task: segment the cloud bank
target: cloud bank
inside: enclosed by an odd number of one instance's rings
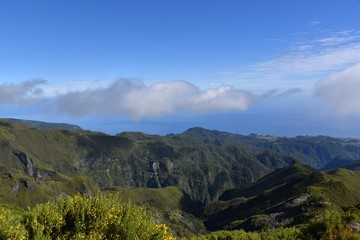
[[[74,116],[81,116],[94,113],[100,113],[108,115],[130,115],[135,119],[139,119],[145,117],[160,117],[166,115],[172,114],[179,111],[190,114],[221,111],[238,110],[242,111],[247,109],[258,97],[244,90],[235,89],[234,87],[225,85],[217,88],[213,88],[202,90],[190,82],[179,80],[180,81],[160,82],[148,86],[138,81],[127,79],[122,79],[116,81],[107,87],[99,88],[94,88],[78,91],[72,91],[62,95],[57,96],[54,101],[59,111]]]
[[[332,74],[320,81],[316,87],[316,96],[320,97],[325,103],[328,111],[343,115],[343,116],[356,115],[360,115],[360,63],[350,67],[343,71],[338,73]]]
[[[163,82],[159,82],[147,85],[142,82],[135,79],[119,79],[106,86],[83,87],[82,89],[57,91],[50,85],[40,86],[47,81],[40,79],[34,79],[15,84],[4,84],[0,85],[0,105],[11,105],[39,107],[53,113],[59,114],[63,114],[74,117],[80,117],[93,114],[98,114],[112,116],[129,116],[136,120],[147,118],[157,118],[178,113],[183,114],[194,115],[204,113],[209,113],[231,111],[245,111],[256,102],[272,98],[284,97],[301,92],[301,89],[295,88],[282,91],[275,89],[270,90],[261,95],[256,95],[248,91],[236,88],[229,85],[224,85],[212,88],[202,89],[190,82],[182,80]],[[28,108],[30,112],[32,108]]]
[[[43,91],[39,86],[40,85],[46,83],[46,81],[41,79],[31,79],[33,80],[29,80],[19,83],[15,84],[11,84],[3,83],[5,84],[0,84],[0,105],[19,104],[23,105],[27,104],[31,104],[36,102],[39,100],[39,96],[41,95]]]

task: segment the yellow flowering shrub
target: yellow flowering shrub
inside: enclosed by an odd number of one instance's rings
[[[24,225],[21,224],[21,216],[18,215],[13,212],[6,209],[0,208],[0,239],[19,240],[23,240],[28,239],[27,233],[25,229]]]
[[[24,224],[30,239],[112,239],[138,239],[169,240],[173,239],[166,226],[156,224],[145,208],[133,205],[129,203],[124,205],[118,195],[98,195],[85,197],[80,195],[76,195],[63,200],[60,200],[53,204],[49,203],[38,205],[25,215]]]

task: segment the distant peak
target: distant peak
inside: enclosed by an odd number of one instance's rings
[[[298,160],[292,160],[294,161],[290,164],[293,165],[304,165]]]
[[[192,132],[207,131],[212,131],[201,127],[192,127],[188,129],[183,133],[188,132]]]
[[[21,124],[40,130],[51,130],[55,129],[64,130],[83,130],[82,128],[78,126],[73,124],[61,123],[52,123],[40,121],[32,120],[19,119],[9,118],[3,118],[4,120]]]

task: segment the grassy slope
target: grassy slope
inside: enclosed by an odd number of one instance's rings
[[[82,176],[78,174],[74,167],[75,161],[80,158],[82,153],[81,149],[77,148],[76,140],[74,136],[68,136],[68,131],[50,131],[44,132],[34,130],[21,124],[0,120],[0,144],[1,148],[0,171],[0,202],[6,202],[15,203],[21,206],[27,206],[53,199],[58,194],[63,192],[69,194],[73,194],[77,192],[92,191],[96,191],[96,185],[90,177]],[[34,165],[34,175],[29,175],[25,163],[24,165],[13,152],[25,152]],[[33,176],[38,173],[41,177]],[[73,133],[79,135],[81,133]]]
[[[96,187],[105,188],[120,186],[128,188],[133,187],[149,187],[154,188],[170,186],[176,186],[185,191],[191,199],[205,203],[216,201],[222,192],[228,189],[248,186],[256,180],[277,168],[286,166],[294,160],[298,158],[315,166],[331,160],[334,155],[345,153],[349,156],[355,158],[360,151],[359,140],[339,139],[323,137],[281,138],[252,135],[244,136],[199,128],[193,128],[181,134],[174,134],[164,137],[139,133],[124,133],[114,136],[94,132],[59,130],[40,131],[16,122],[2,119],[0,123],[0,147],[1,151],[0,164],[1,180],[0,201],[24,201],[23,206],[39,201],[47,200],[62,192],[70,194],[77,191],[87,191]],[[34,164],[34,172],[42,177],[30,176],[26,164],[21,162],[14,152],[23,152]],[[261,185],[266,186],[266,180]]]
[[[106,190],[106,192],[115,193],[119,193],[125,203],[129,201],[134,204],[148,207],[155,215],[158,221],[166,223],[173,231],[176,235],[181,237],[197,235],[205,233],[205,228],[201,220],[190,214],[196,212],[198,204],[191,201],[188,195],[176,187],[167,187],[158,189],[140,188],[127,189],[120,187],[113,187]]]
[[[326,172],[316,171],[295,161],[293,165],[276,171],[261,179],[250,187],[226,191],[221,197],[223,201],[219,201],[208,205],[205,209],[205,214],[207,217],[205,224],[209,230],[244,228],[250,230],[267,227],[289,226],[303,223],[315,215],[318,210],[326,208],[346,208],[360,203],[360,172],[343,169],[338,169]]]

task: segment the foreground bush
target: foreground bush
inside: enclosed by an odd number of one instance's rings
[[[360,209],[355,208],[349,211],[335,210],[325,210],[318,213],[316,217],[305,224],[287,228],[277,228],[261,232],[246,232],[242,230],[228,231],[219,231],[210,233],[207,235],[190,238],[193,240],[291,240],[296,239],[303,240],[360,240],[360,235],[359,231],[360,227]]]
[[[207,235],[195,237],[191,238],[191,240],[288,240],[301,239],[300,236],[301,234],[299,229],[295,228],[280,228],[262,232],[246,232],[242,230],[226,231],[219,231],[211,233]]]
[[[40,240],[57,239],[118,239],[131,240],[135,239],[144,240],[174,240],[165,225],[156,224],[148,214],[145,208],[129,204],[122,204],[118,195],[99,195],[86,197],[79,195],[56,201],[58,202],[41,204],[25,213],[21,211],[0,205],[0,239],[17,239],[21,240],[30,239]],[[316,240],[320,239],[333,240],[341,240],[360,239],[359,229],[360,225],[360,209],[356,208],[349,211],[335,210],[326,210],[318,213],[315,218],[303,225],[286,228],[277,228],[261,232],[246,232],[242,230],[213,232],[206,235],[189,238],[195,240],[258,240],[297,239]]]
[[[326,210],[320,215],[316,218],[312,220],[307,224],[302,227],[302,233],[303,239],[318,240],[316,239],[333,240],[360,240],[360,235],[355,228],[350,225],[358,225],[359,215],[360,212],[358,208],[354,210],[345,212],[338,210]]]
[[[27,239],[27,234],[25,229],[21,222],[23,216],[17,211],[12,209],[12,210],[8,209],[3,206],[0,206],[0,239],[20,240],[24,240]]]
[[[132,205],[133,204],[122,204],[120,198],[116,195],[101,195],[85,197],[80,195],[60,200],[53,204],[49,203],[38,205],[23,216],[22,220],[17,224],[0,228],[3,239],[34,239],[38,240],[53,239],[134,239],[150,239],[152,240],[173,239],[168,231],[166,226],[156,224],[153,219],[148,214],[145,208]]]

